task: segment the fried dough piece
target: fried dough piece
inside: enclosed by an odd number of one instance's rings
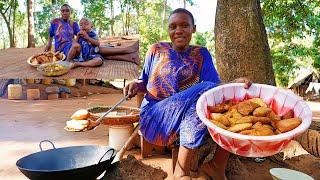
[[[223,129],[227,129],[227,127],[218,121],[216,120],[211,120],[211,122],[214,122],[212,123],[219,127]]]
[[[223,104],[219,104],[215,106],[208,106],[208,111],[212,113],[223,113],[227,111],[224,107],[226,106]]]
[[[270,123],[271,121],[271,119],[267,117],[257,117],[253,116],[253,122],[255,123],[256,122],[260,122],[265,124],[266,123]]]
[[[271,125],[275,130],[277,128],[276,124],[281,120],[273,120],[271,121]]]
[[[302,122],[301,118],[289,118],[291,119],[286,119],[278,121],[276,124],[277,129],[282,133],[290,131],[294,129],[299,126]]]
[[[251,134],[254,130],[255,132],[255,129],[248,129],[250,130],[246,130],[239,132],[240,134],[247,135]]]
[[[232,109],[225,114],[229,121],[230,121],[231,125],[237,124],[236,123],[240,118],[242,118],[242,116],[236,109]]]
[[[43,64],[48,63],[50,62],[50,58],[48,56],[44,55],[41,55],[36,58],[39,63],[39,64]]]
[[[281,120],[281,117],[277,115],[274,111],[271,111],[268,116],[272,121],[276,121],[274,120],[278,121]]]
[[[244,116],[242,117],[236,121],[236,124],[248,123],[252,123],[254,121],[254,117],[252,116]]]
[[[226,116],[223,116],[218,119],[216,120],[218,121],[224,125],[226,126],[230,126],[231,124],[229,120]]]
[[[266,117],[272,110],[270,108],[266,107],[260,107],[256,108],[253,112],[253,116],[260,117]]]
[[[282,133],[280,132],[277,128],[274,132],[275,135],[280,134]]]
[[[259,105],[250,101],[242,101],[244,102],[240,102],[237,107],[238,112],[242,114],[243,115],[248,115],[253,112],[256,108],[260,107]]]
[[[248,134],[248,135],[257,136],[267,136],[274,135],[273,131],[269,128],[264,127],[260,127],[260,128],[255,129]]]
[[[263,124],[262,127],[264,128],[268,128],[272,130],[273,132],[274,128],[270,125],[266,124]]]
[[[237,124],[227,129],[229,131],[234,132],[238,132],[246,130],[251,128],[252,127],[252,123],[245,123],[241,124]]]
[[[262,127],[263,124],[260,122],[256,122],[252,127],[254,129],[258,129],[256,128]]]
[[[294,111],[293,110],[289,110],[285,115],[283,115],[282,119],[287,119],[294,118]]]
[[[267,104],[260,98],[253,98],[248,101],[250,101],[257,104],[262,107],[267,107]]]
[[[216,120],[217,120],[223,116],[223,114],[221,113],[211,113],[210,115],[211,119]]]
[[[229,101],[226,101],[220,104],[213,106],[208,106],[208,108],[209,112],[214,113],[223,113],[229,111],[232,106],[233,106],[232,101],[228,100]]]
[[[63,56],[63,53],[61,52],[56,52],[55,55],[56,58],[60,60],[62,60]]]
[[[79,109],[81,110],[77,110],[71,117],[71,119],[82,120],[84,120],[88,118],[89,117],[89,113],[88,110],[84,109]]]

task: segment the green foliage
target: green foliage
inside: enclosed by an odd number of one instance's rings
[[[81,3],[84,7],[84,16],[88,18],[92,19],[94,27],[95,28],[98,30],[99,34],[101,34],[107,30],[108,30],[108,27],[111,22],[110,18],[107,17],[106,14],[107,9],[109,1],[107,0],[81,0]]]
[[[167,31],[168,24],[167,20],[163,21],[162,17],[163,9],[163,3],[159,0],[155,2],[145,2],[140,4],[139,11],[140,12],[138,18],[139,23],[140,45],[140,57],[143,61],[144,59],[147,51],[150,46],[151,45],[157,42],[162,41],[168,41],[168,35],[166,29]],[[165,7],[167,12],[171,11],[170,7]],[[160,38],[163,37],[162,39]]]
[[[320,1],[310,0],[262,0],[262,8],[264,17],[264,21],[268,35],[276,78],[277,82],[282,86],[287,86],[290,79],[294,78],[295,72],[301,67],[313,66],[316,70],[320,71],[320,58],[319,54],[320,52],[318,48],[320,45]]]

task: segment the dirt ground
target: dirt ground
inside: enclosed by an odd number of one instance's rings
[[[98,95],[91,95],[86,98],[74,98],[54,100],[14,100],[0,99],[0,153],[0,178],[6,180],[22,180],[27,178],[17,169],[15,164],[18,159],[29,154],[40,151],[38,145],[41,140],[47,139],[53,141],[57,147],[64,147],[78,145],[108,145],[108,127],[104,125],[99,126],[96,130],[87,132],[77,133],[68,132],[63,129],[66,121],[75,110],[82,108],[86,108],[98,105],[112,105],[122,98],[122,94],[100,94]],[[228,165],[228,170],[227,175],[233,179],[272,179],[267,170],[273,167],[279,167],[279,165],[268,160],[263,163],[256,163],[250,158],[246,159],[234,160],[235,163]],[[167,155],[157,155],[141,160],[146,164],[150,165],[154,167],[159,167],[168,174],[168,179],[172,179],[171,157],[168,153]],[[320,120],[320,103],[309,103],[310,106],[314,113],[315,120]],[[134,155],[139,160],[141,158],[139,149],[134,149],[125,153]],[[136,98],[122,104],[128,106],[136,107]],[[50,148],[50,144],[45,144],[45,148]]]

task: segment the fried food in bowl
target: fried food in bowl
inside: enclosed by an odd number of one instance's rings
[[[27,63],[31,65],[32,66],[37,67],[43,64],[52,63],[64,60],[65,59],[65,55],[61,52],[56,52],[48,51],[50,52],[45,52],[32,56],[27,59]]]
[[[247,157],[264,157],[273,155],[279,152],[288,145],[293,138],[303,133],[310,126],[312,119],[312,113],[308,105],[298,96],[288,90],[280,89],[276,87],[262,84],[254,84],[248,89],[244,89],[243,84],[239,83],[232,83],[219,86],[209,90],[201,95],[197,103],[197,113],[199,117],[208,128],[210,134],[213,139],[218,145],[232,153]],[[219,114],[215,111],[217,108],[222,109]],[[223,104],[228,104],[229,109],[221,108],[227,106]]]

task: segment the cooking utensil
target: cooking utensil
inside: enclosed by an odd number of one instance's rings
[[[109,147],[97,146],[74,146],[62,148],[55,148],[54,144],[51,141],[45,140],[39,143],[40,152],[34,153],[24,157],[18,160],[16,164],[19,169],[24,175],[33,180],[47,180],[66,179],[77,180],[82,179],[91,180],[95,179],[105,171],[112,171],[111,164],[115,156],[114,149]],[[42,151],[42,142],[47,142],[52,143],[53,149]]]
[[[100,125],[103,120],[103,118],[111,112],[118,106],[128,99],[129,95],[127,95],[124,97],[114,105],[106,112],[100,117],[95,121],[95,125],[90,127],[91,128],[86,130],[91,130],[96,128],[96,127]]]
[[[132,143],[134,139],[138,134],[138,132],[140,128],[140,124],[138,124],[135,128],[132,134],[131,135],[122,147],[119,152],[118,152],[113,160],[112,164],[117,162],[121,160],[124,154],[127,149]]]

